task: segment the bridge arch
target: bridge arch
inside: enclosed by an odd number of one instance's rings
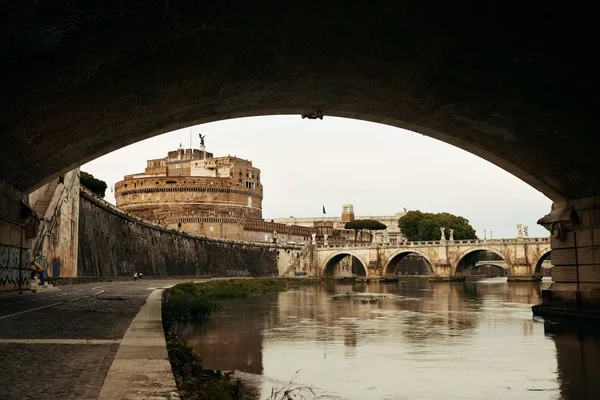
[[[484,252],[488,252],[493,253],[500,257],[507,265],[510,272],[512,265],[507,259],[506,261],[506,256],[494,248],[481,246],[482,247],[471,248],[466,250],[462,252],[456,260],[456,263],[453,268],[455,276],[463,274],[465,269],[470,263],[474,261],[471,257],[479,253]],[[493,264],[493,260],[489,263]]]
[[[260,1],[251,7],[253,18],[242,18],[248,10],[244,1],[217,2],[210,12],[189,0],[178,5],[147,7],[142,0],[134,0],[125,13],[117,5],[100,8],[82,2],[72,11],[77,21],[57,42],[54,31],[64,32],[62,19],[46,15],[46,8],[2,7],[7,22],[2,28],[16,39],[0,44],[0,53],[11,55],[0,60],[6,77],[3,88],[8,95],[0,100],[2,127],[0,162],[3,180],[24,191],[34,189],[58,174],[121,147],[155,135],[201,123],[249,115],[292,114],[316,118],[325,115],[363,119],[409,129],[455,145],[500,166],[556,201],[600,192],[599,162],[593,146],[578,145],[577,151],[563,152],[557,161],[542,155],[555,152],[567,134],[573,143],[586,143],[597,122],[591,113],[586,113],[592,93],[588,87],[593,63],[554,56],[572,51],[567,44],[588,37],[554,22],[565,20],[565,8],[547,6],[544,18],[526,12],[517,19],[503,7],[472,7],[468,13],[444,1],[411,8],[403,3],[383,6],[364,5],[321,7],[321,3],[300,8]],[[565,38],[548,46],[545,38],[556,35]],[[490,35],[476,35],[485,20]],[[275,18],[280,22],[270,29],[260,29]],[[41,25],[20,23],[25,19],[45,22]],[[63,3],[56,0],[48,0],[47,8]],[[194,68],[200,59],[207,60],[202,68]],[[548,76],[554,78],[551,90],[547,86]],[[298,29],[304,26],[319,26],[314,30]],[[531,38],[532,25],[540,34]],[[397,38],[400,33],[404,39],[400,47]],[[518,37],[528,36],[526,46]],[[503,23],[510,14],[513,24]],[[458,21],[448,28],[447,20]],[[491,150],[499,142],[503,148]]]
[[[368,274],[365,262],[356,254],[354,252],[346,251],[342,251],[333,254],[328,257],[323,264],[321,269],[322,275],[327,276],[333,276],[335,273],[335,269],[344,258],[351,257],[351,260],[347,270],[348,275],[357,276],[361,276],[365,277],[369,275]]]
[[[537,275],[542,273],[542,266],[543,262],[551,258],[551,250],[548,250],[540,255],[540,257],[535,261],[534,266],[534,274]]]
[[[395,252],[390,255],[386,260],[384,266],[384,275],[393,275],[397,267],[397,264],[401,261],[407,256],[412,255],[416,255],[424,259],[429,267],[429,274],[433,275],[434,273],[433,267],[429,259],[426,254],[419,250],[407,249],[403,249]]]

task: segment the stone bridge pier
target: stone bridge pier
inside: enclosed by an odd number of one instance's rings
[[[542,291],[542,304],[533,307],[534,314],[543,315],[553,314],[570,315],[588,315],[600,316],[600,196],[585,198],[561,202],[555,202],[550,213],[542,218],[537,222],[549,230],[552,249],[552,262],[554,266],[552,273],[553,284],[547,289]]]

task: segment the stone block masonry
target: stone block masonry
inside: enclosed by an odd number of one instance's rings
[[[141,272],[146,276],[278,276],[278,247],[274,245],[212,239],[188,234],[140,219],[118,209],[82,188],[80,199],[78,263],[78,276],[130,276],[135,272]]]

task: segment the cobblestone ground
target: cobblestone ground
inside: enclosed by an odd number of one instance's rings
[[[0,338],[27,338],[32,339],[36,338],[53,339],[63,338],[82,339],[118,339],[122,338],[131,321],[144,303],[148,295],[134,296],[100,296],[65,303],[57,306],[16,316],[2,321],[0,328]]]
[[[98,296],[76,301],[69,301],[60,305],[16,316],[0,321],[0,400],[43,399],[96,399],[101,389],[105,377],[118,348],[118,344],[27,344],[1,343],[1,339],[121,339],[133,319],[151,292],[148,288],[133,288],[119,285],[106,288],[106,292]]]
[[[0,366],[0,400],[43,399],[66,399],[89,400],[96,399],[101,389],[106,374],[118,349],[118,345],[66,345],[28,344],[0,344],[1,359]]]

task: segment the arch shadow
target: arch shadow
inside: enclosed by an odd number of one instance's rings
[[[363,261],[357,256],[349,252],[343,252],[341,253],[337,253],[329,257],[323,264],[322,271],[324,276],[335,276],[336,268],[339,266],[343,268],[342,273],[347,273],[347,276],[354,276],[367,277],[367,269]],[[341,262],[345,265],[340,265]],[[349,258],[349,260],[343,260]]]
[[[507,269],[510,273],[512,266],[504,257],[501,253],[493,249],[487,248],[476,248],[474,249],[469,249],[463,252],[459,257],[454,268],[454,275],[459,276],[464,275],[466,269],[474,268],[477,261],[477,255],[483,252],[487,252],[496,254],[503,262],[507,264]],[[490,264],[493,264],[494,260],[490,260]]]
[[[415,273],[415,275],[434,275],[433,267],[428,257],[419,251],[409,250],[402,250],[394,253],[386,260],[384,272],[386,276],[393,275],[397,273],[401,263],[408,261],[412,256],[416,256],[420,259],[424,261],[424,266],[415,265],[416,263],[410,263],[414,265],[406,265],[404,267],[413,272],[417,271],[420,272],[426,272],[425,274]]]
[[[545,252],[535,261],[534,267],[535,265],[534,274],[537,275],[542,273],[542,266],[544,261],[549,260],[551,261],[551,250],[549,250]]]

